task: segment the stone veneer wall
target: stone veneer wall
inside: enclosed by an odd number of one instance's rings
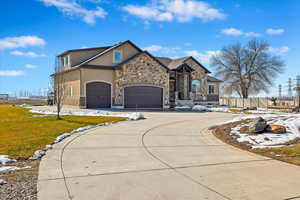
[[[164,104],[167,105],[169,104],[169,74],[165,68],[163,67],[156,61],[151,57],[145,53],[141,54],[130,61],[122,65],[122,70],[115,70],[115,96],[114,105],[123,105],[123,93],[124,87],[134,85],[150,85],[162,87],[164,92]]]
[[[207,78],[207,74],[206,74],[204,69],[202,68],[195,62],[191,59],[189,59],[184,63],[186,63],[196,71],[193,71],[191,75],[192,80],[200,80],[201,82],[201,90],[198,92],[193,94],[191,98],[194,100],[206,100],[206,97],[208,93],[208,87]]]

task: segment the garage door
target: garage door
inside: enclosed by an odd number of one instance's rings
[[[111,85],[107,83],[101,82],[91,82],[86,85],[86,94],[87,108],[106,108],[111,107]]]
[[[129,86],[131,87],[126,87],[124,90],[124,103],[125,108],[162,108],[163,104],[163,89],[161,88],[156,87],[152,86]]]

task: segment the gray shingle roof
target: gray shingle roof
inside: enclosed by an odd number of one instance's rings
[[[207,81],[210,82],[223,82],[223,81],[211,76],[208,76],[208,77]]]
[[[73,49],[65,51],[57,56],[61,56],[71,52],[75,52],[86,51],[96,50],[97,52],[97,54],[102,52],[110,48],[112,46],[106,46],[102,47],[99,47],[89,48]]]

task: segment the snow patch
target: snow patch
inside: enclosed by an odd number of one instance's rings
[[[5,172],[18,170],[22,169],[26,169],[31,168],[31,166],[21,167],[21,168],[14,166],[2,166],[4,167],[0,167],[0,173],[4,173]]]
[[[184,105],[182,106],[177,106],[176,105],[175,110],[189,110],[192,108],[190,106]]]
[[[55,143],[58,143],[64,139],[72,135],[68,133],[65,133],[61,135],[56,138]],[[76,130],[77,130],[77,129],[76,128]]]
[[[129,114],[128,118],[131,120],[136,120],[145,119],[144,115],[142,113],[137,112]]]
[[[0,155],[0,164],[7,165],[5,164],[9,164],[15,162],[17,161],[13,159],[11,159],[9,158],[8,155]]]
[[[7,183],[5,180],[1,179],[0,180],[0,185],[8,184]]]
[[[46,151],[42,150],[39,150],[35,151],[35,152],[33,156],[28,159],[32,160],[36,160],[42,158],[46,153]]]
[[[282,115],[270,114],[266,114],[264,115],[250,115],[236,118],[228,122],[234,122],[243,120],[256,118],[260,116],[266,120],[268,124],[272,124],[281,125],[286,127],[287,131],[286,133],[277,134],[275,133],[265,132],[257,134],[251,134],[241,133],[240,130],[243,127],[249,124],[241,124],[231,129],[231,133],[230,134],[236,138],[238,142],[247,142],[253,148],[270,148],[288,146],[284,144],[300,137],[300,114],[286,114]]]
[[[201,105],[196,105],[192,107],[192,110],[195,111],[199,111],[204,112],[211,111],[211,109],[205,106]]]
[[[138,112],[132,113],[114,113],[102,111],[92,111],[88,112],[88,111],[83,112],[77,111],[63,111],[59,113],[61,114],[59,115],[65,115],[84,116],[103,116],[118,117],[122,117],[127,118],[131,120],[137,120],[144,119],[144,115],[143,114]],[[56,111],[49,110],[45,110],[31,109],[30,112],[35,113],[43,114],[48,115],[53,115],[57,114]]]

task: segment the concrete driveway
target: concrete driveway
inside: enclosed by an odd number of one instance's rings
[[[83,200],[171,200],[234,199],[238,200],[245,199],[266,200],[300,199],[300,171],[299,167],[249,153],[224,144],[206,131],[207,127],[223,122],[232,118],[232,114],[220,113],[146,113],[147,120],[125,122],[121,122],[110,126],[97,128],[84,133],[76,134],[55,146],[41,161],[39,172],[38,189],[38,200],[66,200],[70,199]]]

